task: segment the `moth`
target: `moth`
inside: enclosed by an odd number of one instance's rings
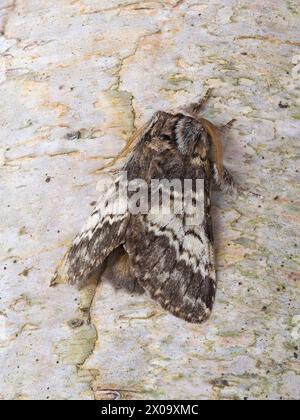
[[[158,111],[136,136],[135,144],[122,170],[127,173],[128,180],[142,179],[149,188],[153,179],[203,180],[204,190],[200,198],[203,206],[203,215],[199,223],[194,225],[186,222],[189,215],[185,208],[178,214],[174,212],[167,214],[132,214],[128,209],[118,214],[112,211],[117,198],[118,184],[121,180],[116,178],[101,198],[82,231],[76,238],[64,260],[63,270],[69,282],[82,288],[96,272],[100,276],[109,261],[112,268],[111,274],[117,287],[123,287],[131,291],[146,292],[166,310],[178,317],[192,323],[200,323],[208,319],[214,304],[217,286],[214,251],[213,230],[211,214],[211,190],[214,185],[231,191],[234,187],[231,175],[223,165],[222,146],[219,129],[201,115],[202,109],[210,93],[209,91],[202,101],[188,105],[182,110],[171,112]],[[191,193],[194,201],[196,193],[192,187]]]

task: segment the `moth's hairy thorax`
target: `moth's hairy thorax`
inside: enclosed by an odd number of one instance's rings
[[[192,179],[198,178],[203,179],[210,179],[211,163],[209,160],[211,153],[211,145],[207,135],[201,123],[191,117],[187,117],[182,114],[173,115],[165,112],[158,112],[155,116],[156,122],[143,139],[135,148],[132,156],[124,168],[128,173],[128,179],[142,178],[148,181],[152,179]]]

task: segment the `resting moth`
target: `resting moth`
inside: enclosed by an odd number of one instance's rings
[[[82,231],[76,238],[65,258],[63,268],[70,284],[85,285],[93,274],[102,273],[108,260],[113,262],[112,275],[116,284],[132,291],[146,292],[165,309],[180,318],[193,323],[200,323],[209,317],[214,303],[217,285],[214,256],[212,219],[210,214],[211,202],[211,189],[214,184],[224,189],[233,189],[233,183],[229,172],[223,167],[222,156],[222,146],[219,131],[212,123],[202,117],[200,112],[207,97],[199,103],[191,104],[180,111],[170,112],[156,112],[151,119],[137,135],[134,146],[123,169],[127,174],[128,180],[143,179],[149,188],[152,179],[188,179],[204,181],[204,191],[202,196],[203,216],[201,223],[194,225],[186,224],[187,214],[185,207],[180,214],[132,214],[127,208],[123,213],[115,214],[112,209],[117,197],[119,178],[115,179],[97,205]]]

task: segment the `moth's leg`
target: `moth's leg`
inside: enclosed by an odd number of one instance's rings
[[[239,196],[244,194],[248,196],[248,195],[252,195],[255,197],[262,198],[261,194],[258,193],[250,190],[246,188],[239,186],[236,185],[231,174],[230,173],[227,168],[223,168],[224,172],[224,176],[223,181],[221,181],[218,170],[216,166],[216,164],[214,164],[212,174],[213,181],[213,185],[222,191],[229,193],[235,196]]]
[[[198,102],[189,104],[184,108],[186,112],[190,113],[191,114],[198,115],[203,110],[206,105],[212,94],[213,89],[211,88],[209,88],[204,95],[202,99]]]
[[[223,168],[223,179],[220,177],[218,169],[216,164],[213,164],[213,169],[212,173],[213,185],[225,192],[234,193],[236,193],[236,187],[234,183],[232,175],[230,173],[226,167]]]
[[[127,253],[121,245],[120,247],[113,252],[110,257],[108,263],[108,267],[106,272],[106,276],[110,281],[115,288],[116,289],[124,289],[131,293],[135,293],[140,294],[144,293],[144,290],[139,284],[135,278],[132,273],[130,261],[129,257]]]

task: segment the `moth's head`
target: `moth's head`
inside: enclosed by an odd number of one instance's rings
[[[198,116],[181,113],[169,113],[160,111],[156,113],[145,131],[143,142],[146,142],[151,149],[158,153],[169,150],[176,151],[186,163],[188,161],[192,164],[201,164],[201,161],[208,160],[216,162],[221,180],[223,177],[223,161],[222,144],[218,129],[211,123],[207,120]]]
[[[185,157],[190,159],[191,163],[195,162],[196,163],[208,159],[215,161],[221,179],[223,179],[223,152],[222,143],[218,128],[209,121],[201,117],[192,115],[185,115],[180,113],[175,115],[167,121],[171,121],[172,127],[168,127],[168,133],[172,132],[173,139],[179,152]]]
[[[190,156],[194,151],[198,147],[203,143],[203,137],[205,137],[205,131],[201,123],[196,119],[181,113],[173,114],[161,111],[156,113],[151,129],[151,134],[148,139],[153,141],[158,138],[163,142],[168,143],[172,148],[176,148],[182,156]]]

